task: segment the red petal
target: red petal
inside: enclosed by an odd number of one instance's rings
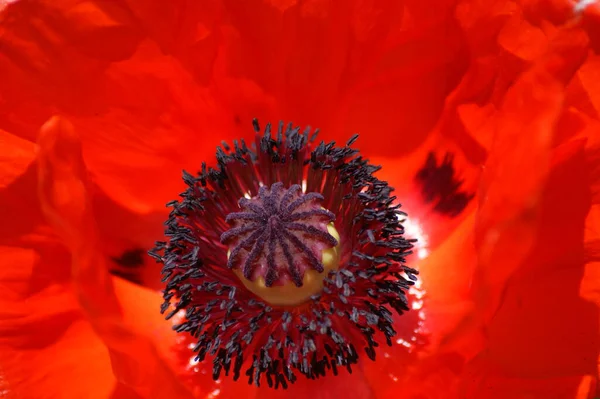
[[[580,69],[577,74],[589,99],[594,108],[596,118],[600,115],[600,56],[590,56],[585,64]]]
[[[469,371],[467,379],[472,383],[467,387],[461,387],[460,398],[469,399],[478,399],[483,397],[491,399],[563,399],[567,398],[580,399],[593,399],[597,397],[597,379],[594,375],[533,378],[522,378],[508,377],[497,371],[491,373],[487,371],[491,369],[491,365],[480,362],[477,369]],[[479,374],[480,370],[486,370],[484,375]]]
[[[164,209],[164,205],[181,189],[181,169],[188,169],[191,173],[199,169],[202,161],[215,164],[215,147],[223,139],[228,139],[236,133],[233,116],[225,118],[207,90],[197,86],[192,77],[171,58],[163,55],[152,45],[143,45],[131,60],[112,65],[106,72],[107,79],[105,92],[107,108],[97,116],[79,115],[73,118],[74,125],[81,131],[83,148],[86,164],[94,174],[94,180],[113,200],[141,214]],[[128,173],[123,173],[123,168],[128,168]]]
[[[271,120],[280,118],[323,128],[327,138],[345,141],[350,132],[357,131],[369,135],[360,148],[368,153],[389,154],[408,151],[421,143],[429,130],[436,122],[446,95],[456,83],[463,69],[462,40],[452,17],[451,6],[440,6],[435,17],[421,10],[417,3],[402,7],[396,2],[346,2],[343,6],[317,1],[280,7],[256,1],[243,6],[226,4],[233,28],[226,26],[222,56],[218,58],[215,73],[215,82],[220,94],[230,100],[242,96],[235,84],[256,84],[263,96],[261,116]],[[378,144],[382,134],[394,145],[383,147]],[[237,114],[245,112],[243,103],[234,103]],[[411,131],[409,136],[400,133]],[[315,87],[320,88],[315,96]]]
[[[600,5],[597,3],[593,3],[588,5],[583,12],[582,24],[586,30],[590,37],[591,43],[593,48],[596,53],[600,53]]]
[[[574,13],[574,4],[575,2],[567,0],[525,0],[523,3],[523,8],[526,15],[532,21],[537,24],[541,23],[545,19],[557,25],[561,25],[568,19],[572,17]]]
[[[108,62],[125,58],[131,54],[139,42],[139,31],[127,10],[114,2],[84,1],[80,2],[31,0],[14,2],[5,8],[0,16],[0,40],[3,50],[0,60],[0,74],[3,78],[0,84],[5,112],[2,117],[4,123],[8,123],[12,131],[33,140],[41,123],[49,117],[55,106],[80,112],[89,110],[91,105],[96,104],[94,91],[98,89],[98,80]]]
[[[54,251],[48,251],[45,247],[48,239],[22,243],[33,248],[3,246],[0,250],[4,265],[0,269],[0,284],[3,294],[0,303],[0,359],[2,365],[2,380],[0,386],[9,397],[28,398],[32,399],[57,397],[74,398],[88,397],[101,399],[109,396],[115,385],[106,348],[83,317],[75,297],[67,285],[52,282],[52,271],[58,268],[65,259]]]
[[[570,24],[583,26],[590,38],[592,47],[596,53],[600,52],[600,6],[596,1],[554,0],[528,0],[523,1],[524,11],[530,21],[536,24],[542,24],[546,19],[556,25]]]
[[[72,262],[73,287],[85,314],[89,319],[95,331],[107,347],[115,375],[119,381],[132,388],[143,397],[174,395],[180,397],[191,396],[174,375],[172,371],[159,353],[153,340],[155,332],[144,330],[145,334],[140,333],[123,314],[102,254],[98,252],[98,237],[86,189],[86,172],[81,155],[81,144],[71,124],[63,119],[56,117],[45,124],[40,133],[39,146],[39,181],[40,201],[45,214],[57,234],[70,249],[73,257]]]
[[[193,76],[197,82],[203,85],[208,84],[213,72],[213,63],[217,55],[218,47],[219,32],[215,25],[218,19],[222,17],[223,7],[220,1],[191,2],[184,0],[175,0],[167,2],[154,1],[126,0],[124,1],[152,40],[156,42],[164,53],[177,57]]]
[[[78,3],[30,1],[16,3],[3,10],[0,37],[5,52],[0,57],[0,66],[3,113],[0,124],[20,136],[33,139],[39,126],[58,109],[70,118],[82,133],[85,161],[95,172],[96,183],[112,198],[138,212],[148,212],[164,208],[164,204],[179,189],[181,168],[197,169],[203,159],[214,164],[214,149],[220,140],[237,136],[233,112],[223,117],[215,104],[208,90],[199,88],[198,83],[174,58],[161,54],[154,44],[146,44],[138,53],[134,52],[140,41],[138,29],[127,8],[120,3],[87,1]],[[136,163],[137,174],[122,174],[120,167]],[[149,175],[162,183],[154,186],[147,183]],[[251,133],[250,122],[243,131]],[[130,57],[129,61],[115,62]]]
[[[266,389],[257,391],[256,399],[298,399],[310,397],[316,399],[333,399],[346,397],[360,399],[374,399],[376,397],[367,382],[364,375],[359,366],[355,366],[351,375],[343,369],[337,377],[329,376],[315,380],[309,380],[302,377],[288,390],[278,390]]]
[[[552,375],[581,375],[594,373],[597,367],[597,354],[600,347],[598,308],[579,298],[579,286],[583,275],[584,259],[583,244],[584,220],[590,205],[589,185],[586,174],[582,141],[560,147],[553,161],[553,168],[539,204],[540,222],[538,233],[532,249],[504,289],[501,305],[487,329],[488,337],[488,348],[487,355],[499,367],[514,376],[537,377]]]
[[[548,172],[550,152],[558,119],[561,114],[564,88],[561,83],[580,62],[580,57],[560,58],[574,50],[581,52],[582,46],[581,41],[572,41],[570,46],[560,41],[557,52],[551,52],[531,70],[523,75],[506,96],[500,118],[496,141],[486,165],[481,193],[482,204],[478,222],[478,243],[481,260],[481,274],[477,283],[481,293],[493,303],[500,291],[490,291],[488,286],[492,285],[500,289],[518,265],[532,243],[536,233],[537,215],[536,206],[539,201],[543,184]],[[482,297],[477,304],[484,306]],[[566,37],[572,37],[570,32],[566,32]]]
[[[498,37],[498,43],[500,47],[512,54],[524,60],[530,61],[540,57],[546,52],[548,43],[548,34],[542,29],[532,25],[527,21],[523,17],[520,13],[515,13],[504,25],[500,31]]]
[[[0,189],[8,186],[16,179],[25,173],[26,170],[34,159],[34,144],[27,140],[18,137],[0,129]]]

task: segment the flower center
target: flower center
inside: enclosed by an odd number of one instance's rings
[[[400,316],[411,308],[411,292],[418,271],[405,265],[413,242],[404,238],[403,214],[390,186],[373,175],[381,168],[368,163],[352,145],[358,136],[352,136],[343,146],[322,142],[314,144],[316,132],[280,123],[274,133],[269,123],[262,134],[258,122],[254,121],[255,143],[249,147],[243,139],[217,148],[217,167],[209,167],[204,163],[196,178],[185,171],[182,178],[188,187],[179,200],[170,202],[172,209],[166,224],[167,241],[158,241],[150,254],[163,264],[164,302],[161,309],[167,320],[174,319],[174,329],[182,334],[181,349],[188,370],[190,349],[199,363],[210,358],[215,381],[224,373],[238,381],[244,372],[250,383],[259,386],[266,380],[269,387],[286,388],[298,379],[298,374],[314,379],[346,369],[350,372],[360,360],[359,352],[374,360],[382,339],[392,347],[396,333],[392,310]],[[203,379],[201,368],[192,367],[190,371]],[[401,326],[413,325],[410,318]]]
[[[339,237],[333,223],[335,217],[333,213],[321,207],[322,195],[317,193],[303,193],[299,185],[293,185],[286,190],[282,183],[275,183],[269,188],[262,186],[257,196],[250,198],[241,198],[238,203],[242,211],[230,213],[225,219],[233,227],[221,235],[221,242],[229,246],[228,257],[228,266],[251,292],[273,305],[295,305],[303,302],[321,291],[325,277],[339,266],[339,255],[338,251]]]

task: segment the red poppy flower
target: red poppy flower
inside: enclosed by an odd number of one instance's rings
[[[598,212],[600,181],[599,5],[589,1],[317,1],[61,1],[21,0],[0,6],[0,146],[1,255],[0,392],[8,398],[226,398],[242,395],[251,397],[450,398],[594,398],[597,393],[599,338]],[[321,127],[315,142],[304,126]]]

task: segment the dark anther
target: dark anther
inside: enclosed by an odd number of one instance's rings
[[[439,165],[435,153],[430,152],[424,166],[417,172],[415,179],[421,187],[421,192],[424,200],[428,203],[434,203],[434,210],[440,213],[453,217],[459,215],[465,208],[475,195],[463,191],[459,191],[464,181],[458,179],[453,164],[453,155],[447,152]]]

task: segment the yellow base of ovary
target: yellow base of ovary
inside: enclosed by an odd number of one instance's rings
[[[328,275],[330,271],[339,269],[339,257],[340,237],[332,222],[327,227],[328,233],[335,237],[338,242],[336,247],[326,249],[322,253],[322,263],[324,267],[324,271],[320,273],[312,269],[307,269],[304,275],[302,286],[298,287],[291,281],[286,282],[284,285],[267,287],[263,276],[259,277],[253,282],[243,276],[243,272],[239,269],[234,269],[234,272],[247,289],[264,300],[269,304],[281,306],[291,306],[301,304],[322,290],[323,286],[323,281]]]

